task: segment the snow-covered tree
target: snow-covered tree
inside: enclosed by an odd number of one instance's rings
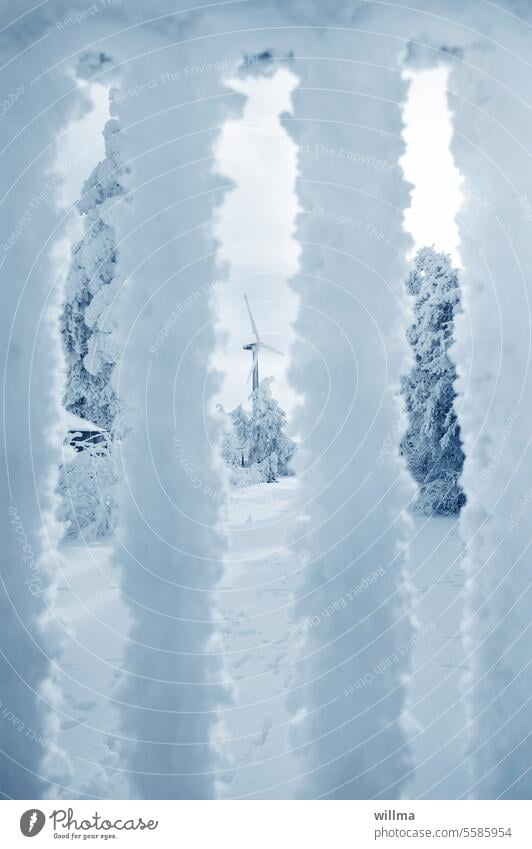
[[[272,377],[263,379],[252,395],[252,409],[249,419],[248,431],[249,449],[249,465],[258,465],[264,470],[264,481],[269,482],[275,481],[279,475],[290,475],[289,463],[295,451],[295,443],[285,434],[286,420],[286,415],[284,411],[273,397],[271,391]]]
[[[118,467],[110,442],[94,443],[89,438],[76,443],[76,452],[73,457],[60,466],[57,490],[62,499],[57,518],[65,524],[65,538],[73,539],[79,537],[86,543],[106,536],[112,531],[112,517],[115,504],[114,488],[119,478]],[[65,451],[73,451],[70,447]]]
[[[245,465],[249,444],[249,429],[250,423],[248,415],[241,404],[229,414],[230,424],[224,435],[222,447],[222,456],[227,465],[234,467],[241,467]]]
[[[72,250],[72,260],[66,287],[66,299],[61,318],[61,331],[66,363],[66,382],[63,402],[67,410],[110,432],[117,426],[118,398],[111,382],[112,374],[118,357],[113,335],[115,324],[111,316],[111,309],[119,283],[117,272],[118,255],[114,228],[105,218],[106,206],[125,193],[120,178],[124,172],[121,165],[118,141],[119,123],[113,119],[107,122],[104,131],[106,157],[94,169],[83,187],[82,195],[77,205],[80,214],[85,217],[85,233]],[[79,451],[61,466],[58,492],[62,499],[58,516],[65,524],[67,538],[82,534],[85,541],[108,534],[112,525],[111,515],[114,502],[112,490],[117,480],[117,467],[112,455],[112,442],[108,440],[105,452]]]
[[[222,445],[222,455],[225,462],[235,470],[244,467],[243,472],[232,477],[230,482],[238,486],[260,482],[273,482],[280,476],[292,474],[288,464],[295,451],[295,443],[285,434],[286,414],[273,397],[270,389],[273,378],[269,377],[263,380],[251,396],[253,410],[248,414],[240,405],[229,414],[230,425],[225,434]]]
[[[449,356],[449,348],[453,341],[454,316],[460,302],[460,291],[457,271],[451,266],[450,257],[427,246],[418,252],[407,281],[407,290],[414,299],[414,320],[406,334],[413,351],[414,361],[410,373],[403,379],[402,386],[408,419],[408,429],[401,442],[401,451],[406,459],[408,467],[419,488],[416,508],[425,515],[446,515],[458,513],[466,500],[459,482],[464,460],[459,426],[454,408],[456,369]]]
[[[106,157],[93,171],[83,187],[82,196],[77,205],[81,215],[85,216],[85,232],[82,238],[73,248],[71,265],[66,288],[66,301],[61,318],[61,328],[67,368],[64,403],[67,410],[109,431],[113,426],[118,410],[117,396],[111,384],[111,377],[117,357],[116,348],[112,337],[113,325],[109,308],[115,297],[118,284],[117,273],[117,254],[114,229],[105,219],[106,204],[125,192],[119,177],[123,174],[118,147],[119,123],[113,119],[107,122],[104,132]]]

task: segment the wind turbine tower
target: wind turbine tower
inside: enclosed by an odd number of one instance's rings
[[[266,349],[274,352],[284,357],[283,353],[274,347],[262,342],[250,306],[247,295],[244,295],[244,298],[249,316],[252,330],[255,337],[254,341],[248,342],[243,345],[243,350],[250,350],[252,353],[252,362],[250,371],[247,380],[252,377],[252,388],[254,392],[259,387],[259,349]]]

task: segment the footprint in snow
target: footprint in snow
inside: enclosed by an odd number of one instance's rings
[[[263,725],[262,731],[257,741],[257,745],[262,746],[264,745],[271,730],[272,726],[272,720],[270,716],[264,720]]]
[[[74,720],[69,720],[62,722],[61,727],[61,731],[71,730],[80,726],[81,722]]]
[[[94,708],[98,706],[97,702],[93,700],[88,700],[84,701],[79,701],[74,704],[74,709],[83,712],[87,712]]]

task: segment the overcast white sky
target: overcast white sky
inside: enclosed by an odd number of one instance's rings
[[[294,235],[298,204],[295,192],[297,147],[281,124],[280,114],[291,110],[291,95],[298,82],[296,76],[283,66],[272,76],[250,76],[229,81],[232,88],[248,97],[241,118],[226,122],[218,144],[218,171],[235,181],[237,187],[226,195],[217,232],[221,245],[221,258],[229,264],[230,283],[217,289],[219,308],[219,326],[226,337],[215,362],[226,371],[220,399],[227,411],[246,401],[250,388],[246,381],[250,369],[251,353],[242,349],[242,344],[253,339],[243,297],[244,292],[248,295],[261,338],[287,354],[284,358],[266,351],[261,352],[259,362],[260,377],[275,376],[274,396],[288,412],[296,399],[286,379],[290,347],[293,336],[291,325],[297,315],[297,299],[288,284],[289,278],[297,271],[299,247]]]
[[[57,165],[58,170],[63,172],[64,179],[59,194],[59,201],[64,208],[71,208],[79,198],[83,184],[97,163],[102,160],[105,154],[102,129],[109,116],[108,88],[99,83],[79,83],[85,90],[94,107],[81,118],[72,122],[61,137],[58,148]]]
[[[414,251],[433,243],[440,250],[450,253],[455,263],[460,266],[458,228],[455,220],[461,204],[461,178],[453,160],[449,146],[452,135],[452,117],[448,108],[446,95],[449,72],[447,65],[433,68],[406,72],[405,76],[410,82],[409,93],[404,112],[405,129],[403,134],[407,147],[401,163],[406,179],[414,185],[410,209],[405,212],[405,228],[414,237]]]

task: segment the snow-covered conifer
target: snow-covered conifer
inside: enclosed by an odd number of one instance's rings
[[[224,436],[222,448],[222,455],[224,460],[229,466],[236,467],[240,467],[245,465],[245,461],[248,454],[249,438],[249,419],[248,415],[241,404],[229,414],[229,426]]]
[[[290,474],[289,463],[295,451],[295,443],[285,434],[286,420],[286,415],[284,411],[273,397],[271,391],[272,377],[262,380],[252,396],[252,409],[249,419],[249,465],[262,465],[265,473],[265,481],[270,482],[276,480],[278,476]]]
[[[109,308],[116,294],[117,284],[117,254],[114,229],[105,219],[106,203],[125,192],[119,178],[123,172],[120,162],[117,135],[119,131],[119,123],[114,119],[107,122],[104,132],[106,158],[97,165],[84,185],[82,195],[77,205],[80,213],[85,217],[85,232],[82,238],[73,248],[71,265],[66,288],[66,301],[61,319],[61,330],[66,359],[67,373],[64,401],[67,410],[107,430],[111,430],[118,411],[117,396],[110,382],[117,355],[112,336],[113,326]]]
[[[456,514],[466,501],[458,481],[464,462],[459,426],[454,408],[456,369],[448,354],[449,348],[453,341],[454,316],[460,301],[459,281],[456,270],[451,267],[450,257],[427,246],[418,252],[407,282],[407,290],[414,298],[414,320],[406,334],[415,356],[412,368],[402,385],[408,419],[408,429],[401,442],[401,452],[405,456],[409,469],[419,488],[416,506],[423,514]]]

